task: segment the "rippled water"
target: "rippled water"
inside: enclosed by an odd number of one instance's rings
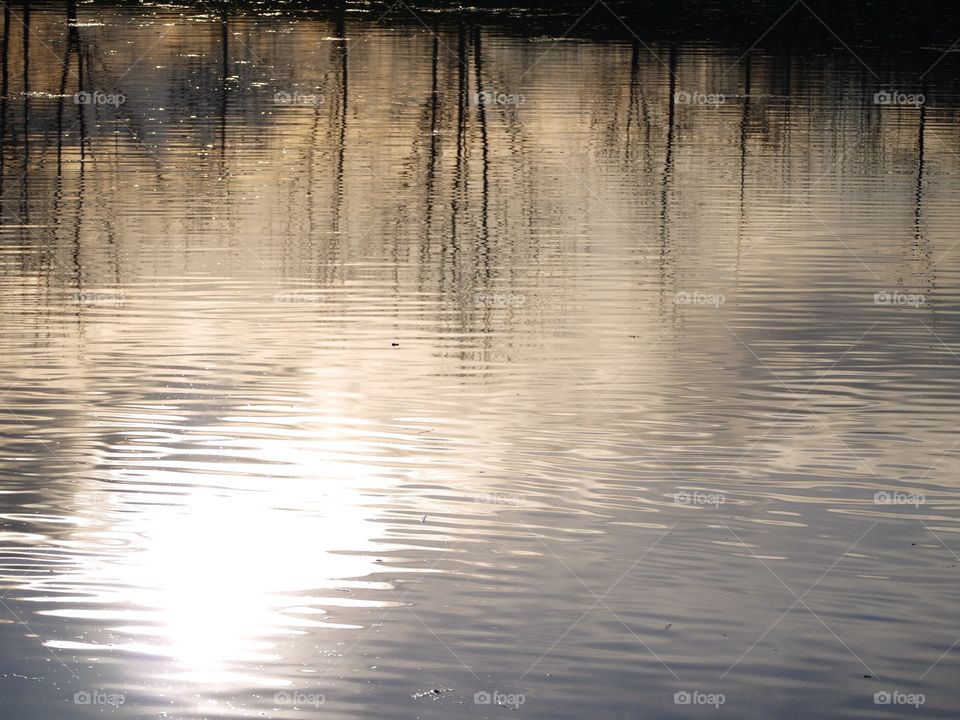
[[[715,47],[514,35],[430,13],[423,24],[380,22],[376,15],[231,17],[172,8],[81,9],[8,7],[4,32],[0,212],[0,704],[5,718],[391,717],[663,718],[884,717],[905,712],[950,717],[958,710],[960,499],[957,455],[960,142],[953,55],[923,76],[936,51],[875,72],[848,52],[796,55]],[[926,96],[922,106],[875,104],[884,87]]]

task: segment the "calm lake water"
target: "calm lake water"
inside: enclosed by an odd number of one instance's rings
[[[7,8],[0,110],[0,701],[3,718],[502,718],[807,718],[955,717],[960,704],[960,495],[957,422],[960,397],[960,164],[956,56],[935,48],[876,67],[845,50],[799,53],[539,35],[430,12],[397,24],[358,7],[344,14],[243,17],[169,7]]]

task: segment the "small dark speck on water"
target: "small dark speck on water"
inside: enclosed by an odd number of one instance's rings
[[[454,689],[450,688],[435,688],[425,691],[419,691],[412,694],[413,699],[418,699],[429,696],[435,698],[440,696],[446,693],[453,692]]]
[[[863,678],[867,679],[871,679],[872,677],[873,676],[869,674],[865,674],[864,676],[863,674]]]
[[[392,342],[391,345],[392,347],[396,347],[399,346],[399,343],[395,342]]]

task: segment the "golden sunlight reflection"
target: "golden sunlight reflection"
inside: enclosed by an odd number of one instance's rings
[[[271,676],[264,668],[299,662],[302,658],[283,657],[283,638],[324,629],[361,629],[360,625],[335,621],[329,607],[389,607],[399,602],[354,598],[354,592],[392,589],[390,584],[362,579],[385,568],[376,557],[386,549],[374,539],[384,532],[372,504],[395,482],[373,465],[340,460],[364,448],[341,442],[326,455],[308,452],[273,437],[262,441],[260,457],[272,460],[270,476],[244,461],[242,473],[226,474],[222,463],[210,458],[175,471],[147,462],[121,472],[119,490],[108,493],[93,491],[78,501],[87,508],[81,527],[68,541],[81,566],[38,582],[44,592],[37,602],[55,602],[59,608],[39,614],[95,621],[107,627],[108,639],[81,636],[48,640],[48,647],[89,652],[122,651],[166,658],[171,664],[164,677],[221,687],[289,685],[280,672]]]

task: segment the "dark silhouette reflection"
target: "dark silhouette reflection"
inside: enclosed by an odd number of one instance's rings
[[[431,83],[429,103],[429,145],[425,189],[426,216],[424,245],[422,249],[421,264],[424,265],[429,262],[430,249],[432,237],[433,209],[435,202],[435,185],[438,161],[440,109],[439,65],[440,57],[440,37],[439,24],[435,23],[433,27],[433,35],[431,57]]]
[[[0,658],[4,697],[38,703],[34,688],[56,688],[29,717],[56,717],[80,687],[126,688],[116,720],[163,715],[296,716],[278,707],[276,689],[311,683],[329,694],[329,717],[371,717],[370,708],[395,708],[387,717],[440,716],[476,691],[466,673],[426,677],[443,650],[401,617],[397,570],[452,570],[440,589],[414,590],[441,635],[462,639],[470,663],[489,649],[485,628],[518,632],[517,648],[544,648],[532,587],[549,574],[555,638],[583,611],[583,590],[543,547],[571,561],[571,570],[605,557],[616,575],[658,541],[660,570],[624,576],[632,592],[654,593],[628,619],[662,629],[675,620],[678,598],[698,613],[685,633],[651,632],[650,642],[680,669],[750,648],[763,621],[771,580],[742,550],[791,566],[801,537],[827,539],[796,567],[838,557],[857,565],[830,578],[831,611],[870,639],[876,618],[917,597],[888,590],[887,605],[862,614],[854,606],[898,581],[873,560],[892,553],[942,567],[945,555],[912,548],[917,514],[894,530],[898,507],[879,508],[875,482],[806,416],[793,388],[896,483],[917,481],[931,449],[915,440],[948,439],[952,358],[934,345],[921,326],[933,312],[937,258],[956,240],[956,98],[938,98],[928,109],[876,107],[869,73],[841,54],[784,57],[757,52],[711,88],[737,56],[736,49],[673,42],[654,56],[640,45],[519,39],[477,22],[476,16],[430,15],[433,29],[375,24],[357,6],[291,19],[129,7],[94,22],[93,10],[75,2],[27,9],[34,31],[20,35],[19,4],[4,9],[0,104],[0,362],[5,404],[20,418],[0,417],[6,555],[28,561],[0,574],[4,593],[29,607],[31,631],[0,622],[0,642],[39,641]],[[559,676],[600,691],[598,717],[629,716],[638,682],[650,683],[651,716],[676,715],[669,680],[651,657],[638,667],[631,638],[612,641],[604,620],[592,620],[536,669],[521,655],[534,716]],[[819,642],[796,644],[816,688],[850,673],[850,657]],[[730,490],[728,509],[680,507],[675,478]],[[876,307],[869,296],[878,289],[925,288],[931,307]],[[851,558],[854,536],[884,512],[892,534]],[[125,105],[70,105],[73,91],[123,92]],[[678,293],[727,292],[728,307],[681,307]],[[914,639],[923,668],[935,658],[936,622]],[[470,494],[517,487],[523,502],[474,502]],[[727,92],[721,108],[679,101],[680,92]],[[484,91],[526,93],[522,108],[477,100]],[[83,673],[78,684],[61,683],[47,649]],[[278,101],[277,92],[323,90],[324,103]],[[944,485],[920,514],[944,526]],[[702,532],[680,536],[670,523],[699,514]],[[371,676],[374,659],[405,651],[405,661]],[[450,697],[412,697],[418,688],[460,688]],[[923,92],[944,93],[947,60]],[[726,542],[732,516],[752,541]],[[510,607],[471,602],[492,588]],[[695,597],[707,578],[722,603]],[[391,596],[382,615],[369,599]]]
[[[8,107],[9,83],[9,56],[10,34],[11,10],[9,4],[3,3],[3,16],[4,20],[2,40],[2,47],[0,47],[0,61],[2,65],[0,69],[0,217],[2,217],[2,201],[5,196],[4,192],[6,172],[7,121]]]
[[[426,291],[436,291],[472,312],[474,291],[533,276],[551,259],[549,241],[581,223],[596,224],[599,211],[635,224],[646,246],[657,242],[660,299],[669,300],[687,252],[683,223],[705,201],[731,208],[729,249],[736,245],[736,282],[766,223],[753,220],[770,187],[790,188],[808,159],[824,165],[806,171],[816,177],[843,155],[867,168],[877,163],[894,125],[872,121],[878,111],[867,100],[854,115],[843,110],[830,82],[843,80],[843,93],[872,94],[871,77],[844,60],[802,57],[798,68],[792,54],[742,58],[742,95],[718,111],[677,104],[678,90],[724,90],[683,85],[730,62],[674,42],[654,56],[635,40],[627,47],[583,46],[576,70],[547,70],[567,50],[561,43],[526,77],[535,90],[522,110],[479,101],[485,92],[522,91],[508,83],[527,71],[531,56],[488,36],[489,30],[471,21],[451,25],[435,18],[429,36],[395,34],[398,45],[385,44],[376,26],[359,19],[348,29],[346,4],[326,23],[302,23],[280,44],[272,44],[272,21],[233,17],[222,7],[214,21],[156,45],[149,61],[114,68],[112,36],[83,28],[83,6],[69,0],[56,14],[23,4],[24,34],[18,32],[18,13],[5,6],[0,69],[0,164],[3,195],[20,194],[3,207],[18,223],[72,227],[72,258],[42,259],[80,282],[121,282],[130,276],[133,254],[114,246],[115,261],[95,263],[100,242],[110,244],[130,216],[153,228],[159,217],[172,234],[206,233],[226,219],[232,244],[246,243],[241,217],[250,219],[262,237],[283,236],[283,276],[304,272],[296,250],[303,243],[315,249],[307,275],[324,284],[349,276],[340,264],[350,252],[364,252],[415,266]],[[916,120],[916,163],[908,214],[916,247],[932,263],[929,203],[929,108],[919,107]],[[692,187],[689,161],[707,146],[725,154],[709,186]],[[281,108],[270,101],[275,90],[322,87],[325,103]],[[131,99],[123,108],[71,105],[74,91],[120,91]],[[31,57],[30,25],[40,22],[42,33],[62,39],[55,56]],[[630,187],[630,204],[596,200],[610,182]],[[163,198],[182,213],[174,219],[162,203],[148,212],[139,205]],[[579,72],[577,95],[569,93],[568,72]],[[107,157],[112,164],[89,162],[90,157]],[[36,151],[38,137],[50,157]],[[24,244],[36,238],[24,227]],[[927,91],[936,92],[936,72]],[[206,164],[217,155],[216,172]],[[119,87],[98,87],[114,79]],[[553,230],[538,234],[542,222]]]
[[[484,92],[482,61],[481,30],[475,25],[472,30],[474,57],[474,68],[476,87],[476,104],[480,135],[481,165],[481,205],[480,232],[478,240],[478,272],[482,274],[483,281],[489,280],[491,268],[489,222],[489,196],[490,192],[489,169],[489,141],[487,125],[487,111]]]
[[[938,261],[934,256],[934,249],[926,231],[924,218],[927,114],[927,102],[923,102],[919,109],[917,124],[916,151],[917,155],[914,212],[914,238],[915,252],[921,267],[919,288],[930,301],[930,324],[935,332],[940,333],[940,318],[937,312],[937,304],[935,297],[937,286],[936,265]],[[921,90],[925,98],[929,98],[930,88],[926,79]]]
[[[460,285],[460,249],[459,230],[462,195],[464,191],[467,135],[466,131],[469,106],[469,88],[467,56],[467,29],[462,23],[458,29],[456,58],[457,64],[457,107],[456,122],[455,167],[450,204],[450,240],[448,248],[442,252],[441,276],[445,283],[445,291],[458,292]]]
[[[672,290],[669,286],[670,230],[670,216],[669,207],[671,182],[673,171],[675,137],[677,80],[676,74],[678,61],[676,45],[671,45],[669,49],[668,63],[667,98],[667,118],[664,162],[660,186],[660,214],[659,219],[660,257],[658,265],[660,274],[661,308],[665,301],[669,303]]]
[[[924,183],[924,162],[927,104],[923,103],[920,107],[917,128],[917,161],[914,222],[914,236],[918,244],[923,242],[923,234],[921,228],[921,219]],[[923,87],[925,97],[930,90],[926,82]]]
[[[220,18],[221,38],[221,80],[220,103],[220,146],[221,168],[220,178],[226,173],[225,160],[227,141],[228,80],[230,76],[229,22],[229,17],[225,7],[221,12]]]
[[[61,176],[63,171],[62,162],[65,129],[64,125],[65,105],[68,100],[67,85],[74,56],[76,57],[77,71],[77,92],[83,91],[83,66],[79,30],[77,26],[77,8],[75,0],[68,0],[66,17],[67,25],[67,40],[60,80],[58,96],[57,119],[57,175]],[[82,104],[74,103],[77,113],[77,119],[74,124],[81,124],[81,138],[85,136],[82,127],[84,120]],[[81,141],[80,149],[82,154],[84,149]]]
[[[752,88],[750,72],[751,68],[750,57],[744,59],[744,97],[740,123],[739,154],[739,213],[737,225],[736,257],[735,264],[735,282],[739,283],[744,226],[747,218],[746,209],[746,185],[748,141],[749,134],[748,130],[750,113]]]
[[[66,12],[66,44],[60,77],[57,107],[57,167],[55,201],[54,206],[58,214],[64,213],[64,169],[63,158],[65,142],[75,127],[79,127],[79,156],[77,164],[77,179],[73,207],[69,214],[72,226],[69,274],[71,286],[76,293],[82,293],[84,289],[84,270],[82,236],[82,225],[84,209],[86,162],[84,105],[75,101],[75,94],[68,91],[68,83],[74,58],[76,58],[76,93],[84,92],[84,63],[78,21],[76,0],[68,0]],[[73,104],[78,117],[68,128],[64,127],[65,105],[68,101]],[[78,303],[74,311],[78,324],[83,325],[82,306]]]
[[[20,183],[20,211],[24,224],[30,224],[30,209],[28,200],[31,183],[30,172],[30,133],[28,129],[30,125],[30,44],[31,25],[30,6],[29,0],[23,0],[22,9],[22,62],[23,98],[22,106],[23,110],[23,125],[24,129],[22,141],[22,173]]]
[[[644,156],[644,169],[648,174],[653,172],[651,133],[652,125],[647,98],[642,86],[640,58],[641,54],[641,47],[639,42],[633,41],[631,51],[629,92],[629,100],[626,129],[626,154],[630,159],[637,143],[634,137],[633,126],[642,124],[643,132],[643,141],[639,143],[642,148]]]
[[[349,93],[349,73],[348,40],[346,34],[346,2],[337,16],[335,33],[337,38],[336,43],[340,65],[340,77],[338,101],[338,137],[336,155],[334,198],[335,203],[334,224],[335,242],[339,242],[344,194],[344,181]]]

